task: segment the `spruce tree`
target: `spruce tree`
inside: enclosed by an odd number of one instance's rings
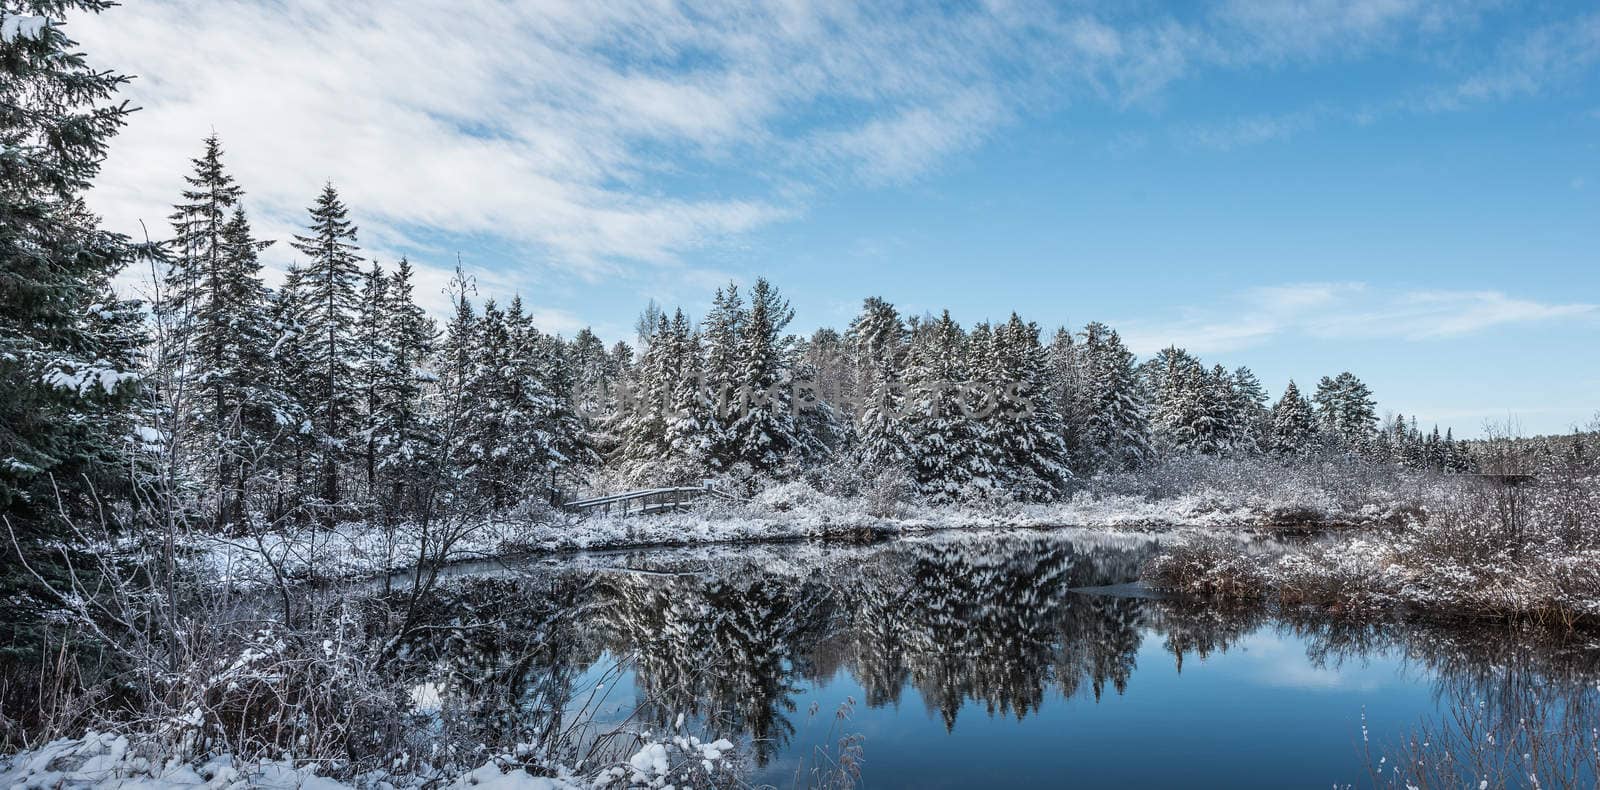
[[[1087,365],[1071,331],[1065,327],[1058,327],[1046,349],[1047,363],[1047,394],[1062,419],[1063,438],[1074,467],[1083,471],[1092,467],[1092,459],[1087,457],[1087,449],[1084,443],[1086,419],[1090,409],[1086,400],[1087,390],[1084,384]]]
[[[1301,394],[1295,382],[1291,379],[1279,400],[1273,407],[1270,414],[1269,448],[1274,452],[1283,455],[1296,455],[1308,452],[1314,447],[1317,433],[1317,417],[1310,401]]]
[[[391,306],[388,292],[390,280],[376,260],[371,266],[362,278],[361,296],[353,328],[354,336],[353,384],[358,402],[358,420],[354,434],[361,447],[360,460],[369,506],[375,504],[380,491],[378,477],[380,462],[387,450],[380,429],[388,410],[387,374],[393,366],[389,310]]]
[[[671,453],[667,440],[667,417],[675,379],[675,356],[670,323],[653,322],[654,332],[638,361],[631,377],[630,398],[623,415],[620,429],[622,440],[619,453],[622,460],[638,464],[664,459]]]
[[[713,434],[713,445],[710,451],[713,464],[721,469],[735,461],[738,453],[733,435],[728,429],[734,418],[741,379],[740,360],[740,341],[747,315],[737,286],[731,282],[726,288],[718,288],[713,298],[712,306],[702,323],[706,357],[704,368],[705,384],[713,404],[713,424],[708,428]]]
[[[964,387],[968,382],[967,337],[946,310],[939,318],[913,328],[905,376],[907,437],[911,472],[922,494],[937,503],[962,500],[993,485],[992,471],[970,412],[972,405],[964,402]]]
[[[312,207],[307,235],[297,235],[292,246],[308,258],[302,274],[306,297],[301,316],[303,345],[309,368],[304,397],[318,446],[317,469],[318,489],[327,524],[336,519],[341,487],[340,466],[348,456],[348,442],[353,434],[359,408],[354,372],[358,355],[354,326],[360,305],[359,288],[362,278],[357,254],[356,230],[334,186],[327,184]]]
[[[1124,346],[1117,332],[1099,323],[1089,323],[1083,332],[1082,353],[1085,361],[1083,383],[1085,389],[1084,444],[1088,447],[1096,469],[1130,469],[1145,463],[1152,455],[1150,424],[1133,354]]]
[[[905,431],[902,377],[907,351],[907,328],[892,304],[876,297],[865,299],[861,313],[852,321],[846,336],[851,349],[856,384],[861,399],[855,413],[856,429],[855,459],[865,468],[876,470],[903,468],[908,460],[908,440]]]
[[[140,401],[139,370],[143,340],[136,305],[114,297],[109,282],[136,254],[125,237],[102,230],[80,200],[99,170],[109,141],[123,124],[130,109],[114,97],[127,78],[92,66],[66,35],[58,17],[71,12],[98,13],[112,4],[93,0],[28,3],[32,15],[6,7],[8,33],[0,42],[0,207],[0,369],[0,505],[25,553],[49,574],[55,566],[39,556],[42,542],[70,534],[63,520],[106,511],[96,506],[97,498],[114,499],[129,489],[135,434],[149,434],[153,427],[135,422]],[[17,562],[7,562],[0,571],[0,592],[8,602],[29,603],[11,592],[28,584]]]
[[[1038,327],[1013,313],[1008,322],[994,329],[994,361],[991,367],[991,393],[997,400],[995,411],[986,419],[993,428],[988,437],[1006,485],[1017,497],[1035,500],[1050,499],[1060,494],[1071,476],[1070,461],[1062,418],[1048,387],[1048,362],[1045,350],[1040,344]]]
[[[1268,404],[1269,398],[1267,392],[1253,372],[1248,367],[1240,366],[1232,373],[1232,391],[1233,395],[1232,412],[1236,419],[1233,441],[1235,449],[1247,452],[1255,452],[1267,449],[1269,442],[1268,435],[1270,431]]]
[[[514,458],[522,449],[519,445],[522,437],[516,436],[517,406],[513,399],[513,385],[510,380],[511,336],[505,313],[493,299],[485,299],[480,317],[473,324],[474,333],[468,342],[466,354],[467,364],[463,382],[463,411],[458,439],[461,449],[456,455],[466,466],[462,471],[478,497],[497,510],[510,503],[513,482]]]
[[[311,464],[316,449],[315,434],[311,418],[313,404],[307,393],[314,375],[309,349],[310,341],[303,320],[310,296],[305,281],[305,271],[296,263],[290,263],[280,288],[271,297],[268,312],[270,324],[277,337],[270,354],[273,370],[272,385],[288,395],[287,434],[280,450],[281,458],[276,464],[280,477],[276,484],[277,496],[273,517],[279,517],[293,510],[297,520],[304,516],[303,506],[314,493]]]
[[[794,359],[790,364],[796,384],[795,390],[797,419],[796,432],[801,441],[802,460],[811,464],[821,463],[848,448],[854,438],[846,411],[855,399],[853,369],[843,336],[832,328],[821,328],[794,349]]]
[[[1350,372],[1343,372],[1332,378],[1323,377],[1313,398],[1318,410],[1319,427],[1323,434],[1337,442],[1347,451],[1362,452],[1367,451],[1376,431],[1378,419],[1370,389]]]
[[[439,380],[432,363],[439,335],[436,324],[414,300],[414,269],[406,258],[402,258],[390,278],[383,315],[389,351],[380,375],[377,417],[372,425],[372,438],[379,454],[379,471],[385,482],[386,505],[390,511],[415,510],[418,505],[410,496],[422,482],[429,461],[441,448],[438,427],[427,398],[429,390]]]
[[[168,427],[180,467],[214,495],[233,490],[227,473],[231,466],[228,455],[230,413],[237,402],[217,373],[228,366],[230,310],[221,293],[230,276],[225,258],[223,234],[231,213],[244,192],[221,165],[221,146],[215,134],[205,139],[203,155],[193,160],[193,173],[185,177],[188,186],[170,218],[174,232],[162,303],[156,306],[167,335],[161,345],[162,400],[171,412]],[[219,515],[228,508],[219,503],[215,509]],[[203,332],[208,336],[204,342],[197,336]]]
[[[738,362],[740,399],[738,411],[728,428],[737,459],[759,472],[775,471],[800,444],[788,386],[790,382],[784,367],[791,339],[784,335],[784,330],[793,318],[793,310],[779,292],[764,279],[758,279],[750,293],[750,305],[739,334]]]
[[[216,366],[203,379],[211,393],[208,405],[214,410],[208,417],[219,435],[219,492],[223,492],[218,517],[224,523],[238,525],[245,519],[245,495],[258,474],[273,467],[280,444],[293,434],[301,419],[295,400],[282,381],[273,356],[283,334],[271,316],[271,295],[261,279],[258,253],[272,243],[255,239],[243,206],[236,206],[223,232],[223,257],[227,268],[219,290],[214,293],[213,309],[221,315],[201,322],[197,338],[200,349],[215,349]],[[230,481],[233,492],[226,493]]]
[[[672,376],[665,386],[666,409],[665,414],[664,439],[670,459],[683,470],[708,470],[712,455],[721,438],[708,389],[705,385],[704,352],[699,334],[693,330],[683,311],[675,310],[665,337],[667,365]]]

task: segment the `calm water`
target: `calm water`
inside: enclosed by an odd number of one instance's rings
[[[857,757],[865,787],[969,787],[980,785],[1280,788],[1370,784],[1362,737],[1362,714],[1375,752],[1465,700],[1500,720],[1529,710],[1593,711],[1600,652],[1588,647],[1539,645],[1504,632],[1231,610],[1149,596],[1128,585],[1155,546],[1151,539],[1065,531],[1048,533],[946,534],[861,548],[805,544],[591,555],[459,572],[429,604],[430,632],[408,647],[406,666],[416,679],[415,699],[435,717],[443,742],[478,743],[501,752],[564,731],[583,739],[618,724],[662,732],[684,714],[687,728],[744,745],[750,782],[785,787],[806,784],[842,756]]]

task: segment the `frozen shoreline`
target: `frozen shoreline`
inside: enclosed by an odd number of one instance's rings
[[[585,551],[822,539],[861,542],[937,531],[968,530],[1090,528],[1107,530],[1166,531],[1186,529],[1273,532],[1361,528],[1382,525],[1405,517],[1404,509],[1368,507],[1356,512],[1341,512],[1303,502],[1224,501],[1213,495],[1195,494],[1152,500],[1130,496],[1078,497],[1060,503],[902,507],[892,516],[871,516],[861,500],[829,497],[799,483],[774,487],[745,502],[706,502],[694,510],[629,517],[602,515],[562,522],[527,519],[488,519],[469,527],[442,560],[445,565],[518,556],[533,556]],[[328,581],[369,579],[409,571],[418,565],[419,526],[407,523],[387,530],[360,522],[345,522],[332,529],[312,526],[282,530],[258,538],[232,538],[201,533],[186,543],[205,574],[219,582],[246,586],[273,582],[279,572],[286,579]]]

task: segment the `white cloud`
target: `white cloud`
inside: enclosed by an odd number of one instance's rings
[[[1014,0],[958,6],[807,0],[756,6],[723,0],[686,7],[649,0],[550,0],[538,3],[426,0],[375,7],[333,0],[235,2],[153,0],[67,21],[96,64],[139,76],[123,94],[142,109],[115,143],[91,201],[114,228],[135,233],[142,218],[157,236],[202,136],[219,133],[262,235],[283,240],[304,221],[304,209],[326,179],[336,183],[352,208],[368,250],[386,261],[409,249],[442,280],[461,239],[487,239],[515,260],[495,264],[497,286],[525,290],[552,280],[627,280],[632,288],[654,288],[664,270],[677,282],[723,278],[685,263],[770,224],[800,217],[829,188],[913,180],[992,138],[1006,124],[1064,101],[1099,100],[1114,107],[1155,106],[1172,85],[1205,69],[1236,69],[1285,62],[1360,58],[1372,49],[1458,33],[1477,14],[1476,3],[1411,0],[1224,2],[1182,19],[1158,10]],[[1337,110],[1315,105],[1297,113],[1258,115],[1193,132],[1200,144],[1225,148],[1289,136]],[[1587,46],[1583,31],[1564,38],[1552,33],[1508,50],[1503,60],[1538,80]],[[1487,75],[1469,93],[1503,95]],[[281,243],[266,258],[280,268],[292,253]]]
[[[1240,294],[1220,310],[1192,310],[1179,320],[1157,323],[1132,322],[1121,328],[1133,351],[1145,356],[1171,344],[1199,353],[1225,352],[1258,345],[1279,336],[1294,334],[1327,339],[1388,338],[1409,341],[1425,341],[1471,334],[1496,327],[1564,320],[1600,320],[1600,306],[1586,303],[1548,303],[1514,297],[1498,291],[1424,290],[1393,292],[1372,288],[1362,283],[1302,283],[1253,289]]]

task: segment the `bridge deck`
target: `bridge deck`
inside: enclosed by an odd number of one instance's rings
[[[697,487],[684,486],[644,489],[566,502],[563,507],[569,510],[581,512],[598,509],[608,512],[614,507],[620,508],[625,515],[630,511],[641,513],[663,512],[686,507],[694,500],[706,496],[715,496],[736,500],[737,498],[706,485]]]

